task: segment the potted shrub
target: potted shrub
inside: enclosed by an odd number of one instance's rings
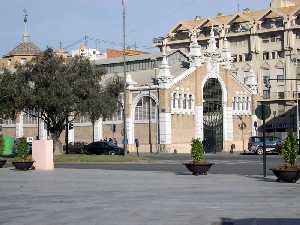
[[[297,148],[297,144],[295,139],[293,135],[290,133],[283,143],[281,155],[284,160],[287,163],[276,168],[271,169],[278,179],[277,180],[278,182],[282,181],[285,182],[296,183],[297,181],[300,177],[300,167],[296,165],[296,163],[298,155]]]
[[[4,147],[4,142],[3,135],[0,135],[0,157],[3,155]],[[0,169],[1,168],[6,164],[6,160],[0,158]]]
[[[192,140],[191,149],[191,156],[193,161],[192,162],[184,163],[184,164],[187,168],[187,169],[191,171],[193,175],[197,176],[200,175],[207,175],[207,171],[210,169],[213,164],[212,163],[208,163],[205,159],[205,156],[204,147],[200,139],[201,138],[197,138]]]
[[[16,159],[12,163],[18,171],[19,170],[28,170],[32,168],[34,162],[32,160],[30,154],[29,156],[29,151],[27,142],[26,138],[21,138],[18,140],[17,147],[17,155]]]

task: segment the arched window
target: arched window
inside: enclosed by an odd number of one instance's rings
[[[237,110],[240,110],[241,108],[241,101],[240,97],[238,97],[237,106]]]
[[[176,93],[173,93],[172,103],[174,110],[176,107]]]
[[[183,109],[187,109],[187,94],[184,94],[183,103]]]
[[[178,108],[181,109],[182,107],[182,94],[179,94],[178,101]]]
[[[192,109],[192,95],[189,95],[188,104],[188,108],[191,109]]]
[[[153,98],[149,98],[148,96],[145,96],[141,98],[137,104],[136,108],[135,109],[135,120],[149,120],[149,103],[150,105],[150,116],[151,120],[155,120],[156,118],[156,104]]]
[[[250,103],[249,101],[249,97],[247,97],[246,105],[246,109],[248,112]]]
[[[233,109],[235,112],[236,108],[236,97],[234,97],[233,102]]]
[[[246,98],[242,97],[242,109],[244,112],[245,108],[245,99]]]

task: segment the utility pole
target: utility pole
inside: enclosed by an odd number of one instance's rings
[[[148,116],[149,122],[148,120],[149,124],[149,141],[150,149],[150,153],[152,153],[152,140],[151,125],[151,90],[149,85],[149,89],[148,93],[149,97],[148,114]]]
[[[128,142],[126,124],[126,118],[127,96],[127,86],[126,82],[127,78],[126,69],[126,9],[125,0],[122,0],[123,16],[123,77],[123,83],[124,87],[123,92],[123,141],[124,153],[124,157],[127,153],[127,146]]]

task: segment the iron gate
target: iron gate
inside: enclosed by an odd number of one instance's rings
[[[203,104],[203,111],[204,133],[204,143],[205,151],[209,153],[214,153],[223,151],[223,114],[222,95],[222,91],[221,86],[218,80],[214,78],[210,78],[206,83],[203,90],[204,103]]]

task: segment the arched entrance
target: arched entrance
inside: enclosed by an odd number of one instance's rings
[[[221,152],[223,149],[223,116],[222,93],[222,88],[218,80],[214,78],[209,78],[205,84],[203,90],[203,113],[204,143],[205,151],[211,153]]]

